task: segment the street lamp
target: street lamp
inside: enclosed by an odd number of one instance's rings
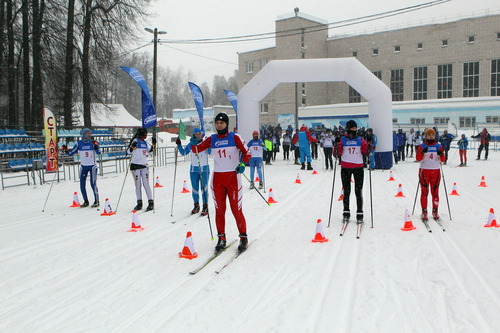
[[[156,111],[157,105],[157,55],[157,51],[158,35],[161,34],[167,34],[167,32],[165,31],[160,31],[159,32],[157,28],[154,28],[154,30],[150,28],[144,28],[144,30],[148,32],[153,34],[154,38],[154,54],[153,75],[153,104]]]

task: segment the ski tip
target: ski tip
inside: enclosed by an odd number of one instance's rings
[[[339,236],[343,236],[342,232]]]
[[[358,236],[355,238],[360,239],[360,237]]]

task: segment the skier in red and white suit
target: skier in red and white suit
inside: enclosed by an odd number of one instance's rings
[[[440,163],[446,160],[443,147],[436,141],[436,132],[432,129],[426,129],[424,136],[424,142],[418,146],[416,156],[416,161],[420,161],[419,176],[419,181],[421,189],[421,202],[422,214],[421,216],[422,220],[428,220],[428,214],[427,207],[428,201],[428,196],[429,190],[431,191],[432,203],[432,213],[434,219],[439,219],[438,209],[439,203],[439,189],[441,177]]]
[[[218,242],[216,246],[216,251],[220,251],[226,247],[225,223],[226,197],[228,197],[231,209],[236,221],[239,232],[240,242],[238,249],[241,251],[245,250],[248,244],[246,221],[242,209],[242,195],[243,193],[240,174],[244,172],[245,164],[250,159],[251,155],[247,153],[243,140],[239,135],[233,132],[228,132],[229,117],[224,113],[219,113],[215,118],[215,127],[218,133],[212,135],[196,146],[192,146],[193,153],[201,152],[211,147],[214,160],[214,172],[211,181],[211,186],[216,212],[216,226],[218,233]]]

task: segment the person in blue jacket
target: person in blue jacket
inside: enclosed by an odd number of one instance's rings
[[[305,165],[304,163],[307,158],[307,170],[313,170],[311,163],[312,160],[310,146],[309,142],[314,142],[319,143],[315,138],[313,138],[305,125],[302,126],[299,132],[295,134],[292,140],[292,145],[294,145],[299,141],[300,160],[301,166],[301,170],[305,170]]]
[[[400,128],[398,131],[397,135],[396,133],[397,141],[397,148],[398,160],[406,161],[405,160],[405,152],[406,140],[406,136],[402,129]]]
[[[259,131],[253,131],[252,135],[253,139],[249,141],[247,145],[249,153],[251,157],[249,161],[250,171],[250,178],[251,180],[250,185],[250,189],[255,189],[254,179],[255,169],[257,169],[259,180],[259,189],[263,189],[263,180],[264,182],[262,170],[263,157],[263,153],[266,149],[264,142],[259,138]]]
[[[467,164],[467,156],[468,140],[465,135],[466,134],[462,134],[460,140],[458,140],[458,147],[459,151],[460,161],[461,162],[459,166],[466,166]]]
[[[439,144],[440,142],[445,152],[445,160],[444,164],[447,164],[448,157],[448,153],[450,149],[451,145],[452,140],[453,142],[454,136],[451,134],[447,132],[449,131],[445,130],[444,129],[443,134],[439,139]]]
[[[77,152],[79,153],[80,165],[80,187],[84,202],[80,207],[88,207],[89,203],[86,188],[86,183],[87,175],[90,174],[90,185],[93,191],[95,201],[90,207],[94,208],[99,206],[99,195],[96,183],[97,179],[98,167],[96,159],[96,156],[101,154],[98,143],[91,138],[92,133],[90,129],[86,128],[81,131],[82,139],[78,141],[72,149],[67,154],[72,157]]]
[[[192,190],[192,196],[194,203],[194,207],[191,212],[191,214],[196,214],[200,211],[199,198],[200,186],[202,190],[202,198],[203,204],[201,214],[204,216],[208,214],[208,183],[210,171],[208,161],[208,155],[211,154],[211,148],[201,152],[195,153],[192,152],[192,147],[197,145],[203,141],[203,132],[198,128],[193,129],[193,135],[190,139],[190,143],[183,147],[182,148],[181,141],[178,137],[175,144],[177,144],[179,153],[183,156],[191,153],[190,177]]]

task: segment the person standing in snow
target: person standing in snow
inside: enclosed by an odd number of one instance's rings
[[[372,128],[368,128],[366,131],[366,139],[368,146],[368,164],[371,171],[375,168],[375,151],[377,143],[377,137],[373,132]]]
[[[148,200],[148,204],[146,211],[154,210],[154,202],[151,189],[149,182],[149,170],[147,158],[153,153],[156,145],[156,138],[152,137],[152,145],[146,142],[146,139],[148,134],[147,129],[142,127],[137,130],[135,137],[131,141],[127,152],[132,154],[130,168],[134,181],[137,200],[137,204],[133,209],[137,211],[142,209],[143,205],[141,187],[144,187]]]
[[[467,164],[467,156],[468,140],[465,135],[466,134],[462,134],[460,140],[458,140],[458,147],[459,151],[460,161],[461,162],[459,166],[466,166]]]
[[[439,139],[439,143],[441,143],[445,153],[445,160],[444,164],[446,164],[448,159],[448,153],[450,149],[451,145],[452,140],[453,142],[454,137],[451,133],[450,135],[446,129],[445,131],[444,129],[443,134]]]
[[[439,208],[439,189],[441,178],[440,162],[445,162],[444,148],[436,140],[436,132],[430,128],[424,132],[424,141],[417,149],[416,160],[420,162],[419,175],[419,180],[421,191],[421,196],[420,200],[422,211],[421,218],[424,222],[428,220],[428,212],[427,208],[428,204],[428,193],[431,192],[432,202],[432,215],[434,219],[439,219],[438,206]]]
[[[300,160],[301,166],[301,170],[305,170],[305,162],[307,159],[307,170],[313,170],[311,163],[312,160],[310,146],[309,142],[319,142],[314,138],[313,138],[305,125],[302,125],[299,132],[295,134],[292,140],[292,145],[294,145],[299,141]]]
[[[330,129],[326,129],[326,131],[325,135],[321,140],[320,144],[324,151],[325,159],[326,170],[330,169],[333,170],[333,148],[335,139],[334,138],[331,134],[331,130]]]
[[[239,231],[240,242],[238,248],[239,251],[244,251],[248,245],[247,225],[242,209],[242,197],[243,193],[240,174],[244,172],[245,166],[250,157],[244,145],[243,139],[236,133],[228,131],[229,117],[224,113],[220,113],[216,115],[214,123],[217,133],[212,135],[196,146],[191,147],[193,152],[201,152],[206,150],[211,147],[214,158],[214,170],[211,185],[212,192],[215,205],[216,217],[216,226],[218,234],[218,242],[215,248],[216,251],[222,251],[226,246],[225,221],[226,201],[229,198],[229,203]]]
[[[203,132],[198,128],[193,129],[193,135],[190,139],[190,143],[183,147],[182,147],[180,138],[177,138],[176,143],[177,144],[179,153],[183,156],[191,153],[190,177],[192,190],[192,196],[194,203],[194,207],[191,212],[191,214],[196,214],[200,211],[199,198],[199,189],[202,188],[202,197],[203,205],[201,215],[204,216],[208,214],[208,189],[209,171],[208,156],[211,152],[211,148],[203,152],[193,153],[192,154],[191,147],[200,143],[203,139]]]
[[[491,139],[491,137],[486,128],[483,128],[482,132],[481,132],[475,136],[470,136],[473,138],[480,138],[480,147],[479,145],[477,160],[480,160],[481,155],[483,148],[485,151],[485,160],[489,159],[488,158],[489,143]]]
[[[90,174],[90,185],[93,191],[95,202],[90,206],[94,208],[99,206],[99,195],[97,185],[96,183],[97,179],[98,167],[96,159],[96,154],[100,156],[101,152],[97,141],[92,140],[91,135],[91,129],[86,128],[81,131],[82,139],[77,142],[71,150],[67,154],[72,157],[77,152],[79,153],[80,167],[80,188],[84,201],[80,207],[88,207],[89,203],[86,188],[86,183],[87,175]]]
[[[311,150],[311,158],[315,160],[318,158],[318,141],[316,133],[314,129],[310,127],[309,132],[312,138],[316,140],[317,141],[312,141],[310,142]]]
[[[356,220],[358,224],[363,224],[363,199],[362,194],[364,178],[364,170],[363,155],[367,156],[368,150],[368,144],[362,137],[357,134],[358,131],[357,124],[354,120],[349,120],[346,124],[346,135],[341,137],[337,145],[337,157],[341,157],[341,178],[344,189],[343,209],[343,221],[346,222],[350,220],[350,205],[349,201],[351,188],[351,178],[354,177],[355,187],[355,191],[357,206]]]
[[[413,156],[414,152],[415,138],[415,133],[413,128],[410,128],[409,133],[406,134],[406,157],[414,157]],[[409,154],[409,150],[411,150],[411,156]]]
[[[405,152],[406,140],[406,136],[402,129],[400,129],[402,128],[398,129],[398,133],[396,135],[397,140],[397,144],[398,160],[401,161],[405,161]]]
[[[251,157],[249,161],[250,171],[250,177],[251,181],[250,185],[250,189],[255,189],[254,180],[255,169],[257,168],[257,171],[259,179],[259,189],[263,189],[263,176],[262,172],[263,154],[264,150],[266,149],[263,141],[259,137],[259,131],[253,131],[252,135],[253,139],[249,141],[248,146],[249,153]]]
[[[292,132],[287,129],[285,133],[284,135],[283,133],[283,150],[284,160],[289,160],[290,144],[291,146],[292,135],[291,137]]]

